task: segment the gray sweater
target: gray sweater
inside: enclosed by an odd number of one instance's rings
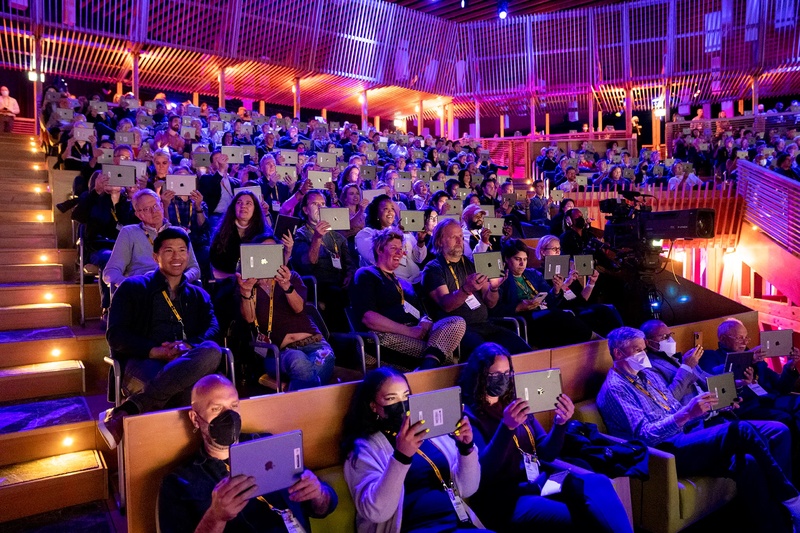
[[[349,456],[344,465],[344,475],[356,508],[357,515],[356,522],[358,533],[397,533],[401,531],[405,478],[410,466],[402,464],[393,457],[394,448],[382,433],[377,432],[366,439],[356,440],[356,447],[360,450],[355,465]],[[454,441],[446,436],[431,439],[447,458],[455,485],[459,494],[464,498],[469,497],[477,491],[480,481],[480,468],[478,452],[476,445],[467,456],[459,454]],[[482,524],[474,513],[465,503],[465,507],[475,525],[482,528]]]

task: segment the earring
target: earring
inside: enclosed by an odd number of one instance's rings
[[[197,426],[195,426],[192,431],[193,434],[198,432],[199,427]]]

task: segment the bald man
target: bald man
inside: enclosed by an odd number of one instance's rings
[[[708,376],[698,365],[704,351],[703,346],[695,346],[683,354],[677,351],[677,346],[672,333],[664,322],[659,320],[649,320],[642,324],[641,331],[645,334],[646,352],[654,369],[662,375],[667,383],[676,383],[680,384],[673,392],[674,396],[685,406],[693,397],[707,391],[705,381]],[[681,379],[684,374],[692,377],[685,380]]]
[[[238,393],[232,383],[221,375],[213,374],[201,378],[192,389],[192,407],[188,414],[196,433],[200,432],[202,444],[198,452],[187,462],[166,476],[162,483],[159,498],[159,525],[162,533],[193,531],[207,533],[254,531],[269,533],[286,533],[285,515],[287,510],[307,532],[311,531],[308,516],[321,518],[331,513],[336,507],[338,500],[332,488],[318,479],[311,471],[306,470],[297,483],[288,489],[267,494],[258,498],[254,478],[242,475],[229,477],[229,450],[232,443],[254,439],[258,435],[240,434],[241,422]]]

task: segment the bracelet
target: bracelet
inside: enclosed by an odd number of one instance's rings
[[[240,291],[240,295],[242,299],[249,300],[250,300],[254,299],[255,295],[255,288],[252,289],[254,290],[251,290],[250,296],[247,296]]]
[[[290,285],[290,287],[289,288],[284,290],[285,294],[291,294],[295,292],[295,288],[294,285]]]

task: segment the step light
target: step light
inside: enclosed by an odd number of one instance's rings
[[[47,262],[48,258],[48,256],[46,255],[40,255],[39,259],[40,259],[41,262]]]
[[[45,218],[43,214],[37,214],[36,217],[37,221],[42,222],[46,219]]]
[[[75,440],[71,437],[65,437],[62,442],[62,444],[64,447],[68,447],[73,445],[74,441]]]
[[[59,357],[61,354],[61,350],[57,348],[54,348],[51,352],[51,356],[55,357]]]
[[[53,300],[54,296],[52,293],[48,292],[44,294],[44,299],[48,301],[49,301]]]
[[[34,192],[37,193],[41,193],[42,191],[41,187],[38,187],[38,186],[34,188]]]

